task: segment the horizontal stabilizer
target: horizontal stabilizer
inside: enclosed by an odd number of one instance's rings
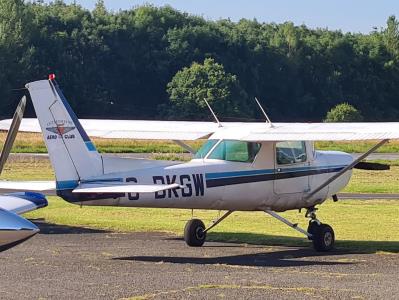
[[[47,200],[42,194],[27,192],[25,193],[16,193],[0,196],[0,209],[3,209],[12,212],[16,214],[21,214],[25,213],[45,207],[49,204]]]
[[[0,181],[0,193],[24,192],[38,192],[48,196],[52,196],[56,195],[56,185],[55,181]]]
[[[166,185],[150,185],[128,184],[107,184],[109,185],[99,184],[88,183],[86,184],[82,184],[73,191],[73,193],[132,193],[153,193],[173,189],[179,188],[181,187],[178,183]]]

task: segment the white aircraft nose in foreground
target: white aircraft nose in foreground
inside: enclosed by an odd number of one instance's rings
[[[226,214],[206,228],[201,220],[193,219],[187,223],[184,234],[186,243],[191,246],[203,246],[207,232],[235,211],[264,211],[312,239],[316,251],[329,251],[334,245],[334,232],[330,226],[322,223],[317,219],[315,206],[322,203],[331,196],[336,201],[336,194],[346,186],[350,179],[352,170],[361,160],[390,139],[399,139],[399,123],[237,123],[142,121],[78,120],[53,77],[49,79],[27,84],[40,125],[34,120],[25,120],[21,126],[21,131],[42,132],[55,173],[57,194],[67,201],[81,205],[198,209],[227,210]],[[193,152],[183,141],[209,138],[190,162],[182,163],[109,157],[100,155],[88,136],[107,138],[117,138],[173,140]],[[313,140],[382,140],[355,162],[349,154],[331,151],[314,151]],[[308,230],[304,230],[279,216],[276,212],[303,208],[307,210],[306,217],[310,218]],[[34,185],[26,183],[26,189],[35,190]],[[16,184],[16,189],[21,189],[21,183]],[[7,126],[6,120],[0,126]],[[8,190],[13,189],[8,182]]]
[[[34,224],[27,220],[11,212],[0,209],[0,252],[8,249],[28,239],[34,235],[40,231]]]

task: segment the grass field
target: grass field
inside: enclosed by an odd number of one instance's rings
[[[149,141],[122,139],[102,139],[94,138],[93,140],[98,150],[103,153],[181,153],[185,152],[182,148],[173,142],[163,141]],[[17,153],[47,153],[47,150],[43,142],[41,134],[27,133],[19,133],[15,142],[12,152]],[[187,143],[195,149],[197,149],[202,145],[203,141],[196,141]],[[0,132],[0,147],[3,147],[6,134],[5,132]]]
[[[120,139],[99,139],[95,138],[93,140],[99,151],[103,153],[181,153],[185,151],[182,148],[173,142],[163,141],[151,141]],[[41,134],[25,133],[19,133],[13,149],[13,153],[48,153],[42,139]],[[333,150],[342,151],[350,153],[360,153],[365,152],[377,143],[370,140],[370,142],[360,142],[356,143],[350,142],[316,142],[316,148],[322,150]],[[399,152],[399,141],[391,141],[377,150],[377,152],[384,153],[390,153]],[[196,141],[192,142],[187,142],[192,148],[197,149],[202,145],[203,141]],[[2,147],[6,134],[5,132],[0,132],[0,147]]]
[[[359,193],[399,193],[399,166],[395,165],[391,165],[391,169],[388,171],[378,171],[354,170],[353,176],[349,184],[342,192]]]
[[[329,201],[321,206],[318,216],[323,222],[331,224],[335,229],[338,241],[336,246],[353,250],[368,251],[399,252],[399,232],[396,227],[399,217],[399,201],[358,201],[352,200],[335,203]],[[47,222],[65,225],[107,229],[115,231],[161,231],[181,235],[186,221],[191,218],[191,211],[187,210],[96,207],[81,207],[70,204],[56,197],[50,197],[50,204],[47,208],[27,214],[29,218],[45,218]],[[305,245],[310,243],[296,232],[263,213],[257,212],[251,213],[237,212],[224,221],[209,234],[209,240],[264,244]],[[397,178],[399,167],[393,167],[392,171],[372,173],[365,171],[356,170],[353,180],[347,191],[357,192],[361,191],[398,192]],[[48,160],[28,159],[18,159],[7,164],[3,177],[7,179],[23,179],[36,180],[52,179],[53,175]],[[292,211],[281,214],[306,228],[307,223],[303,212]],[[195,211],[194,215],[208,222],[217,217],[218,212],[210,211]]]

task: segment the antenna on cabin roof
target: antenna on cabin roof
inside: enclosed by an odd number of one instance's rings
[[[274,127],[274,126],[271,121],[267,114],[258,100],[256,96],[255,99],[255,100],[262,112],[266,119],[266,122],[269,123],[270,127]]]
[[[205,97],[204,100],[206,104],[211,112],[214,118],[218,124],[219,127],[222,127],[222,125],[214,112],[210,105],[206,99]]]

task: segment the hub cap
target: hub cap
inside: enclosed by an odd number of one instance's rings
[[[332,233],[330,232],[326,232],[324,236],[324,242],[326,246],[331,246],[333,239]]]
[[[199,227],[197,227],[195,233],[196,231],[196,236],[198,240],[202,240],[204,237],[204,232],[203,228]]]

